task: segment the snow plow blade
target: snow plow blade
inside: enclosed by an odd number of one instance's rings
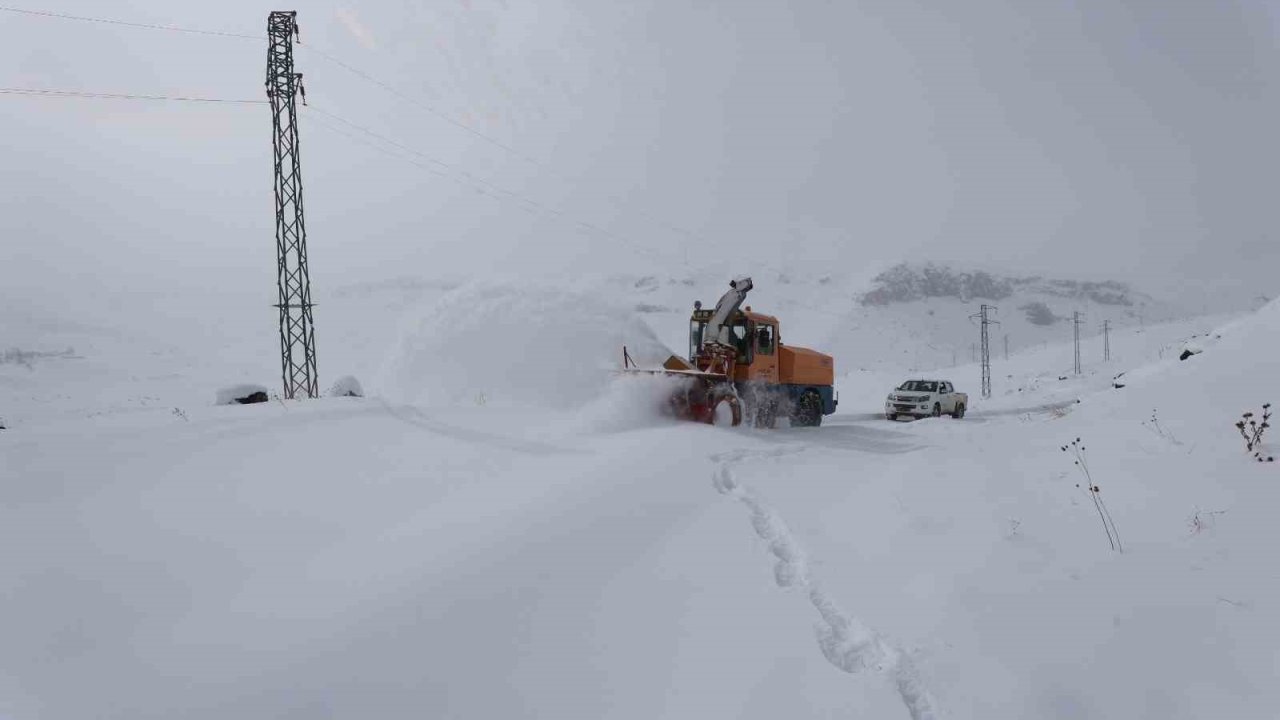
[[[623,347],[624,367],[621,373],[656,375],[674,378],[678,381],[667,401],[670,412],[679,419],[715,425],[736,426],[741,424],[743,415],[742,404],[733,385],[724,374],[710,373],[696,369],[684,359],[675,355],[670,356],[660,368],[639,368]]]

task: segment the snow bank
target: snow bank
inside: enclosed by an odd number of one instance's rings
[[[269,390],[264,386],[253,384],[240,384],[231,386],[225,387],[217,391],[216,396],[215,404],[220,405],[227,405],[238,404],[243,399],[259,393],[265,396],[269,396]]]
[[[327,393],[330,397],[364,397],[364,392],[362,387],[358,380],[353,376],[343,376],[334,381]]]
[[[1201,332],[1172,346],[1173,352],[1164,353],[1159,361],[1140,366],[1126,373],[1123,381],[1131,392],[1143,391],[1143,397],[1164,407],[1183,405],[1198,410],[1230,403],[1238,405],[1271,401],[1280,395],[1265,388],[1265,379],[1273,376],[1280,365],[1275,353],[1274,337],[1280,336],[1280,301],[1273,301],[1255,312],[1227,323],[1210,332]],[[1109,402],[1116,404],[1125,401],[1113,398]],[[1184,362],[1181,357],[1188,352],[1192,353]]]
[[[407,323],[383,375],[383,388],[399,399],[410,402],[440,404],[527,405],[564,409],[581,406],[607,391],[613,371],[621,367],[624,344],[641,365],[657,365],[670,354],[635,312],[608,295],[541,286],[529,287],[519,284],[473,284],[446,295]]]

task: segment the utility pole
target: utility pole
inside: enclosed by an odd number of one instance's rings
[[[1074,374],[1078,375],[1081,374],[1080,334],[1080,326],[1082,322],[1081,312],[1075,310],[1073,318],[1074,342]]]
[[[1008,361],[1009,351],[1009,346],[1008,342],[1009,338],[1007,333],[1003,336],[1004,350],[1004,358],[1006,362]]]
[[[989,398],[991,394],[991,371],[990,362],[989,329],[990,324],[1000,324],[990,319],[990,313],[998,309],[994,306],[982,304],[979,313],[970,316],[971,321],[977,318],[980,322],[981,366],[982,379],[981,390],[982,398]]]
[[[295,11],[269,13],[266,90],[272,114],[273,128],[274,183],[279,324],[283,391],[285,398],[318,397],[318,386],[302,192],[296,100],[299,95],[305,100],[301,73],[294,72],[292,46],[298,35]]]
[[[1109,336],[1110,328],[1109,320],[1104,320],[1103,330],[1104,330],[1104,361],[1110,361],[1111,355]]]

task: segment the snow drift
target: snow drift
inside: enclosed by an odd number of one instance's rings
[[[347,375],[340,377],[334,381],[327,392],[327,395],[331,397],[363,397],[365,393],[361,384],[354,376]]]
[[[671,354],[635,312],[602,293],[577,292],[550,287],[522,287],[518,285],[474,284],[448,294],[407,322],[384,374],[384,390],[402,401],[433,404],[523,405],[564,409],[583,405],[602,395],[611,379],[611,371],[621,367],[624,344],[641,365],[657,364]]]
[[[251,398],[260,397],[264,398],[270,395],[266,386],[255,384],[244,383],[220,388],[215,394],[215,405],[225,405],[242,404],[248,402]]]

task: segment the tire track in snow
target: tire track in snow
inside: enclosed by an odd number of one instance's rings
[[[388,415],[401,422],[424,429],[438,435],[460,441],[483,446],[495,447],[529,455],[542,456],[582,454],[579,451],[541,442],[524,440],[461,427],[445,423],[429,416],[421,409],[411,406],[396,407],[382,399],[377,400]]]
[[[774,573],[776,583],[783,588],[798,587],[806,591],[810,602],[822,619],[815,628],[819,646],[829,662],[839,669],[851,674],[867,669],[882,671],[891,677],[898,693],[913,720],[936,720],[939,716],[914,664],[906,653],[891,645],[857,618],[845,613],[819,585],[811,573],[804,553],[779,516],[752,491],[735,479],[729,460],[722,460],[714,475],[713,484],[720,493],[734,497],[748,508],[752,525],[757,535],[768,544],[768,549],[775,558]]]

